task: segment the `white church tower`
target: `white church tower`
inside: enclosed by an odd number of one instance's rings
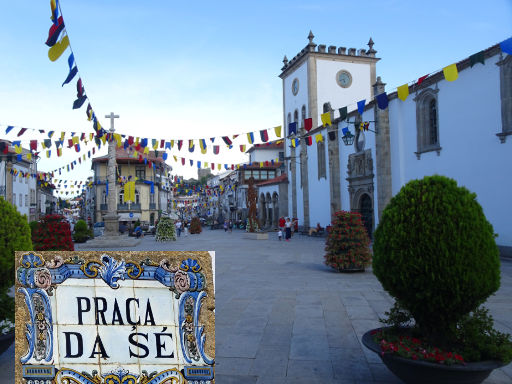
[[[313,130],[321,124],[320,114],[331,111],[331,120],[340,116],[332,110],[331,106],[348,106],[348,112],[357,108],[356,102],[365,99],[369,101],[373,98],[373,86],[376,81],[376,62],[381,59],[375,57],[376,52],[373,48],[374,43],[371,38],[368,43],[369,49],[363,49],[318,45],[313,42],[314,36],[310,30],[308,38],[310,43],[289,61],[284,56],[282,71],[279,76],[283,81],[283,118],[286,138],[285,155],[289,163],[290,182],[289,195],[289,215],[299,219],[299,226],[306,228],[311,227],[310,216],[308,169],[308,149],[305,144],[303,123],[305,118],[312,118]],[[329,184],[332,213],[340,209],[340,179],[339,160],[333,159],[339,156],[338,139],[335,143],[327,142],[329,147],[326,156],[328,160],[330,177],[323,176]],[[289,124],[297,121],[297,134],[289,134]],[[323,155],[324,147],[318,146],[317,156]],[[294,148],[290,143],[293,138],[300,140]],[[297,164],[300,164],[300,175],[297,175]]]

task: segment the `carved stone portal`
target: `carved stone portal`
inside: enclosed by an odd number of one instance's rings
[[[347,167],[347,172],[348,190],[350,198],[350,210],[361,214],[365,226],[370,237],[372,236],[374,225],[374,174],[372,154],[370,148],[363,151],[349,155]]]

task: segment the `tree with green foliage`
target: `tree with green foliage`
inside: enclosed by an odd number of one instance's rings
[[[452,343],[456,340],[456,325],[500,287],[500,265],[499,254],[492,225],[487,220],[475,194],[460,186],[452,179],[436,175],[408,182],[384,209],[382,217],[374,235],[373,271],[386,290],[411,314],[423,336],[438,347]]]
[[[87,239],[91,237],[89,232],[91,232],[87,226],[86,222],[83,220],[78,220],[76,223],[74,228],[73,239],[75,243],[82,243],[86,241],[87,241]]]
[[[0,197],[0,319],[8,318],[14,321],[14,299],[6,295],[7,290],[14,284],[15,274],[15,251],[29,251],[33,250],[31,238],[31,232],[25,215],[21,215],[14,206]]]
[[[176,241],[176,232],[174,222],[172,219],[166,216],[162,216],[159,221],[156,230],[156,241]]]

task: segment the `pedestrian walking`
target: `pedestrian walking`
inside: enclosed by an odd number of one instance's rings
[[[285,222],[286,222],[284,217],[280,217],[279,220],[278,225],[281,231],[284,231],[285,229]]]
[[[285,226],[285,230],[286,232],[285,237],[286,241],[290,241],[291,235],[292,222],[291,222],[290,218],[286,218]]]
[[[228,226],[229,227],[229,231],[231,234],[233,227],[233,223],[230,219]]]
[[[182,228],[182,224],[181,220],[178,220],[176,223],[176,229],[178,237],[180,237]]]
[[[226,233],[228,229],[228,224],[227,219],[225,222],[224,220],[224,223],[223,227]]]
[[[280,242],[282,239],[283,233],[281,229],[279,229],[278,234],[278,238]]]

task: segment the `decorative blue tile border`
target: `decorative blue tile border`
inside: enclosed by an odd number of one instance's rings
[[[45,384],[55,380],[56,384],[72,383],[85,384],[158,384],[166,382],[181,384],[187,379],[191,383],[210,383],[214,376],[214,359],[209,358],[205,352],[205,342],[204,327],[198,323],[202,300],[206,297],[206,279],[197,260],[191,259],[182,260],[180,267],[172,266],[167,259],[162,259],[158,265],[148,258],[140,263],[116,259],[104,253],[99,260],[86,262],[77,255],[65,260],[60,256],[56,256],[50,261],[46,261],[38,254],[31,252],[22,256],[21,265],[17,270],[17,280],[23,286],[17,290],[24,295],[30,322],[26,323],[25,335],[28,342],[28,352],[20,359],[23,368],[22,373],[27,384]],[[181,372],[176,369],[169,369],[161,372],[145,373],[139,375],[131,373],[121,367],[101,377],[96,372],[88,373],[66,368],[56,370],[54,365],[31,365],[26,363],[32,359],[41,363],[53,361],[53,323],[50,298],[54,289],[68,279],[101,279],[114,290],[119,288],[119,280],[148,280],[157,281],[174,293],[175,297],[179,302],[178,325],[181,348],[185,361],[193,366],[188,366]]]

